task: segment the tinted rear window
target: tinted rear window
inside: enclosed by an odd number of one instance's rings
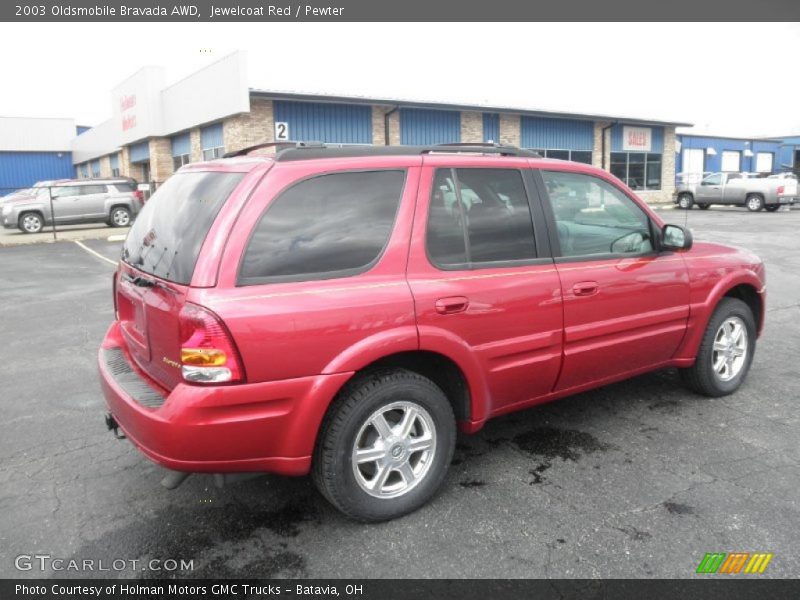
[[[274,281],[305,280],[348,276],[367,270],[378,260],[391,234],[405,179],[405,171],[374,171],[370,172],[343,172],[320,176],[300,182],[278,196],[265,212],[251,238],[240,269],[239,283],[244,285]]]
[[[135,191],[133,186],[129,183],[116,183],[116,181],[113,185],[117,192],[124,193],[129,193]]]
[[[244,173],[195,172],[177,174],[168,179],[153,195],[139,214],[124,244],[122,257],[125,262],[145,272],[176,283],[186,284],[190,282],[201,247],[221,207],[243,177]]]

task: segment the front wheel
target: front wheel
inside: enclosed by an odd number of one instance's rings
[[[399,517],[415,510],[428,501],[441,485],[451,461],[456,439],[455,419],[448,399],[436,384],[416,373],[401,369],[378,372],[349,384],[332,406],[323,424],[314,457],[313,478],[320,492],[337,508],[352,519],[368,522],[379,522]]]
[[[710,397],[717,397],[730,394],[737,390],[745,378],[751,365],[755,349],[756,328],[754,315],[748,305],[741,300],[726,297],[719,303],[710,320],[700,345],[695,363],[692,367],[679,370],[685,383],[694,391]]]
[[[754,194],[750,195],[746,198],[746,206],[749,211],[753,212],[757,212],[761,210],[764,206],[764,202],[762,197]]]
[[[28,213],[24,213],[19,219],[18,226],[20,230],[27,234],[33,234],[41,232],[44,226],[44,222],[42,216],[37,213],[30,212]]]
[[[691,209],[694,202],[691,194],[680,194],[678,198],[678,206],[682,209]]]
[[[771,205],[765,206],[765,210],[769,212],[775,212],[780,208],[780,204],[775,204]]]

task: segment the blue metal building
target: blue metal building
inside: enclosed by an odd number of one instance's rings
[[[782,150],[783,142],[779,139],[739,138],[679,134],[676,160],[676,173],[690,173],[695,174],[718,171],[775,173],[785,170],[786,158],[793,157],[791,151],[786,152]]]
[[[27,188],[40,181],[75,177],[75,170],[72,163],[71,144],[77,133],[77,129],[72,119],[53,119],[0,117],[0,197],[20,189]]]

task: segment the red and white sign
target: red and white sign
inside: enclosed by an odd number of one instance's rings
[[[652,129],[645,127],[639,127],[623,126],[622,150],[634,152],[647,152],[651,151],[652,141]]]

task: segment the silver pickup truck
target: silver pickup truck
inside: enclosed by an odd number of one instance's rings
[[[790,177],[785,178],[759,177],[744,173],[712,173],[702,178],[699,182],[678,184],[673,195],[673,200],[680,208],[689,209],[695,204],[702,209],[706,209],[713,204],[746,206],[748,210],[755,212],[765,209],[772,212],[784,205],[791,205],[798,200],[798,181]]]

